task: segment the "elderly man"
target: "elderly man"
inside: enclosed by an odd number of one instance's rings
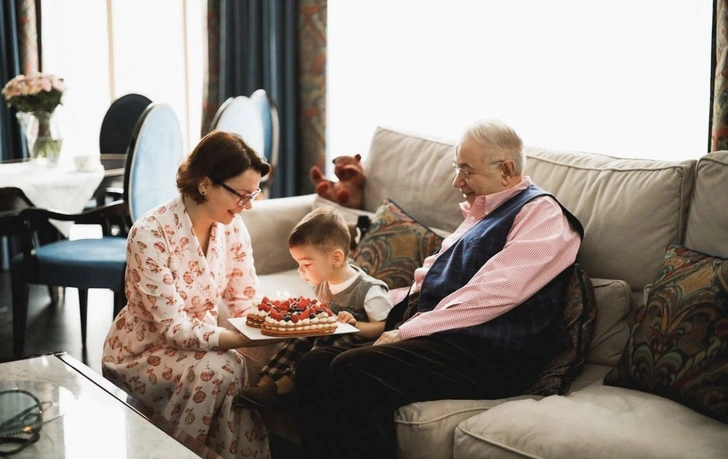
[[[579,221],[552,196],[522,174],[526,161],[521,139],[511,128],[499,121],[487,120],[474,123],[465,131],[454,152],[454,186],[460,190],[466,202],[461,203],[464,220],[454,233],[444,240],[439,251],[426,259],[422,267],[416,270],[408,298],[394,308],[387,322],[395,325],[371,346],[325,348],[312,352],[301,361],[297,370],[299,412],[303,446],[309,457],[394,457],[397,450],[392,411],[411,402],[445,399],[492,399],[517,395],[527,389],[551,356],[565,348],[566,336],[561,319],[565,283],[580,246],[583,230]]]

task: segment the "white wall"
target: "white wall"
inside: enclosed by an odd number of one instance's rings
[[[187,152],[200,138],[205,37],[204,27],[206,3],[198,0],[42,0],[43,70],[63,77],[67,87],[61,108],[65,136],[61,161],[69,161],[75,155],[99,153],[99,137],[101,122],[112,101],[127,93],[141,93],[153,101],[171,104],[178,115]],[[108,26],[107,5],[110,5],[111,35]]]
[[[663,158],[697,158],[707,151],[708,135],[712,1],[708,0],[616,0],[609,2],[590,0],[328,0],[327,115],[327,154],[331,157],[346,154],[365,153],[377,124],[456,140],[464,127],[479,118],[500,118],[515,128],[527,145],[596,152],[624,157]]]

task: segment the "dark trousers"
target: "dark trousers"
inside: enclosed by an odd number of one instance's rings
[[[522,393],[532,381],[543,361],[533,361],[523,355],[495,349],[481,338],[468,335],[451,334],[447,336],[429,336],[409,339],[388,345],[348,345],[315,349],[302,358],[296,370],[299,424],[303,446],[308,458],[396,458],[396,437],[393,415],[395,409],[413,402],[447,399],[491,399],[512,396]]]

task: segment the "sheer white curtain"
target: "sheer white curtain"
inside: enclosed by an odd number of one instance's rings
[[[480,118],[499,118],[513,126],[529,146],[597,152],[622,157],[661,158],[696,158],[707,152],[709,107],[712,0],[617,0],[605,3],[592,0],[522,0],[511,2],[500,0],[374,0],[362,1],[328,0],[327,79],[327,153],[330,157],[359,153],[365,155],[375,126],[382,125],[455,140],[465,126]]]
[[[155,102],[170,103],[178,114],[187,150],[195,145],[199,139],[201,117],[205,3],[197,0],[42,0],[43,70],[63,77],[68,88],[61,109],[65,135],[62,152],[62,161],[69,161],[74,155],[99,153],[99,131],[104,114],[113,100],[127,93],[142,93]]]

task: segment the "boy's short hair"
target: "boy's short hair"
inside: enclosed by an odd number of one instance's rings
[[[335,208],[328,206],[322,206],[308,213],[296,226],[290,234],[288,242],[290,248],[310,245],[324,251],[332,251],[336,249],[341,249],[348,258],[351,239],[351,235],[347,223],[341,214]]]

